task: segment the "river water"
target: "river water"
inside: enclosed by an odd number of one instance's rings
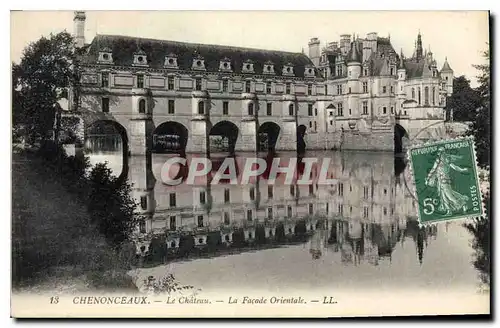
[[[390,153],[360,152],[307,152],[306,157],[331,157],[330,173],[339,180],[337,184],[304,186],[277,185],[271,188],[265,179],[251,186],[234,185],[198,186],[181,185],[176,187],[167,186],[161,182],[161,168],[166,159],[173,155],[153,154],[151,158],[135,156],[129,158],[127,177],[135,187],[134,192],[148,218],[141,230],[156,238],[153,242],[138,242],[137,252],[144,255],[143,267],[137,271],[142,282],[148,275],[158,279],[171,272],[181,285],[190,285],[203,291],[224,291],[259,290],[275,293],[286,293],[290,291],[373,290],[414,290],[446,293],[459,290],[468,295],[478,295],[481,286],[480,273],[473,267],[474,251],[471,245],[473,237],[463,226],[463,222],[451,222],[420,229],[417,222],[416,202],[409,188],[408,169],[401,160]],[[106,161],[116,175],[121,174],[123,168],[121,151],[93,152],[88,154],[92,164]],[[275,155],[281,158],[295,157],[295,153],[283,152]],[[243,159],[251,154],[235,154],[238,159]]]

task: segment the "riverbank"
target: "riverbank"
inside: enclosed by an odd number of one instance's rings
[[[93,290],[137,290],[133,280],[126,272],[129,268],[129,256],[118,254],[107,244],[104,238],[91,223],[85,204],[73,194],[69,193],[51,171],[45,166],[43,161],[32,154],[25,152],[14,152],[12,159],[12,287],[15,292],[79,292]]]

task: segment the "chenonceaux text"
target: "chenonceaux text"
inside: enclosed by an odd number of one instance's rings
[[[149,304],[146,297],[141,296],[137,297],[117,296],[112,297],[108,296],[97,297],[93,296],[78,296],[73,298],[73,304],[87,304],[85,305],[97,304],[95,305],[104,304]]]

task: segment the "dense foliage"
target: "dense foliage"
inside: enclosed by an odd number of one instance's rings
[[[472,122],[475,118],[477,109],[481,106],[481,100],[479,92],[470,86],[470,81],[464,76],[460,76],[453,79],[453,94],[448,98],[446,108],[447,117],[451,120],[451,111],[453,111],[453,121],[467,121]]]
[[[68,98],[68,87],[76,78],[76,72],[74,64],[76,59],[73,37],[67,31],[56,34],[51,34],[48,38],[42,37],[37,41],[29,44],[24,50],[23,55],[19,64],[12,63],[12,88],[13,110],[13,123],[16,128],[23,127],[23,134],[27,137],[27,141],[32,143],[36,140],[42,140],[46,139],[54,124],[55,111],[59,100]]]

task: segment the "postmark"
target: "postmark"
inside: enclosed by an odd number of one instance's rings
[[[478,174],[473,137],[466,137],[435,142],[411,147],[408,152],[415,192],[418,203],[418,218],[421,225],[446,221],[482,216],[484,212]]]

